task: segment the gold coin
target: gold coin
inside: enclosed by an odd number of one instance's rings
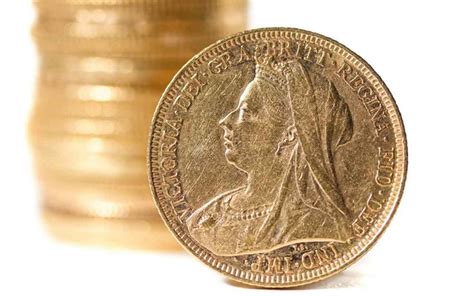
[[[146,168],[146,156],[129,157],[125,157],[106,155],[99,155],[84,153],[78,153],[74,154],[63,151],[60,153],[56,151],[48,151],[37,149],[33,149],[32,153],[34,162],[33,162],[38,179],[55,178],[58,176],[85,181],[92,181],[107,180],[111,182],[141,182],[147,179]]]
[[[185,10],[199,9],[203,10],[221,6],[228,6],[240,4],[246,4],[248,0],[203,0],[199,1],[191,0],[182,0],[178,1],[172,0],[33,0],[34,5],[45,5],[45,7],[51,6],[78,7],[86,7],[111,8],[115,7],[121,9],[139,8],[152,10],[155,9],[160,11],[167,10],[164,8],[177,9],[187,9]]]
[[[202,44],[210,39],[220,35],[221,31],[226,29],[227,33],[235,32],[236,29],[242,29],[243,25],[228,28],[224,27],[216,28],[207,32],[194,33],[191,31],[169,31],[137,32],[130,29],[125,31],[121,26],[116,25],[112,26],[76,24],[62,24],[59,22],[50,22],[41,24],[33,28],[32,34],[37,40],[46,41],[50,39],[54,39],[65,42],[72,40],[82,40],[91,44],[98,44],[107,42],[114,43],[136,42],[139,46],[140,44],[154,46],[158,49],[163,48],[170,48],[188,45]]]
[[[162,38],[120,38],[120,40],[112,40],[105,38],[86,38],[62,37],[53,35],[45,36],[41,36],[35,35],[34,38],[37,46],[40,52],[49,53],[74,54],[86,54],[91,55],[99,53],[103,55],[138,57],[147,57],[169,59],[179,59],[185,57],[191,57],[196,51],[201,49],[207,44],[216,40],[218,36],[203,38],[184,38],[176,40],[172,38],[168,39]]]
[[[41,163],[45,163],[47,159],[41,158],[34,154],[34,159],[35,171],[40,187],[49,187],[49,184],[57,184],[61,182],[67,186],[67,184],[86,184],[92,188],[99,188],[96,186],[116,186],[117,188],[133,186],[131,187],[144,186],[147,181],[146,173],[143,174],[142,170],[136,170],[134,175],[134,170],[127,172],[123,171],[113,175],[113,171],[117,171],[117,169],[113,167],[108,171],[104,170],[102,173],[97,171],[84,173],[73,171],[74,166],[70,164],[65,164],[65,166],[69,165],[70,167],[65,169],[64,166],[57,169],[46,164],[41,167]]]
[[[156,98],[142,104],[138,104],[130,102],[116,102],[112,101],[98,102],[94,101],[64,100],[65,99],[56,100],[45,97],[40,93],[36,93],[35,114],[46,114],[53,117],[56,116],[63,116],[89,118],[135,118],[140,117],[144,110],[148,110],[154,106],[156,106]]]
[[[72,71],[77,72],[91,73],[98,72],[108,73],[127,74],[134,72],[139,74],[145,71],[163,71],[180,68],[186,61],[184,59],[168,60],[149,58],[140,58],[118,57],[98,55],[76,55],[70,54],[66,55],[44,54],[40,54],[40,70],[52,70],[70,72]]]
[[[143,104],[147,105],[151,102],[156,102],[163,89],[161,87],[151,86],[139,86],[141,87],[122,85],[109,85],[94,83],[87,84],[79,83],[41,82],[43,83],[38,83],[36,92],[41,100],[51,100],[51,104],[54,104],[57,100],[62,100],[66,101],[73,100],[88,102],[110,102],[127,103],[140,105]]]
[[[79,152],[103,155],[118,155],[121,157],[131,157],[141,156],[146,154],[147,141],[146,137],[131,139],[128,137],[106,137],[86,136],[66,134],[62,135],[36,133],[32,133],[29,137],[33,148],[44,149],[52,151],[68,151],[68,153],[74,153]]]
[[[47,207],[43,207],[41,214],[44,225],[48,232],[58,239],[69,242],[118,248],[128,248],[158,250],[171,251],[177,251],[181,250],[180,246],[173,238],[162,222],[160,218],[150,219],[146,218],[124,219],[107,219],[82,215],[77,215],[55,209],[51,209]]]
[[[83,117],[55,116],[53,117],[48,114],[39,114],[33,113],[30,122],[30,132],[37,132],[57,134],[71,134],[80,135],[103,136],[115,135],[118,136],[128,136],[132,138],[142,138],[147,132],[147,126],[150,124],[148,119],[152,114],[152,110],[147,110],[133,118],[105,118]]]
[[[41,188],[42,204],[52,208],[73,213],[80,215],[84,215],[107,218],[150,218],[157,219],[156,210],[150,195],[149,187],[145,178],[142,183],[132,184],[127,184],[116,182],[105,183],[97,182],[82,182],[78,180],[70,180],[59,177],[53,178],[41,179]]]
[[[74,69],[63,70],[51,69],[46,69],[42,68],[38,81],[46,83],[67,83],[84,84],[93,83],[109,85],[126,85],[139,87],[144,86],[151,86],[164,88],[171,79],[175,73],[174,69],[138,71],[131,70],[126,73],[122,72],[104,71],[74,71]]]
[[[269,28],[244,32],[215,43],[190,60],[175,77],[161,98],[152,123],[149,151],[149,177],[156,204],[165,222],[182,245],[210,267],[235,280],[251,285],[267,287],[289,287],[319,281],[342,271],[368,251],[389,223],[401,198],[407,169],[407,146],[402,120],[394,100],[385,84],[367,63],[344,46],[333,40],[315,33],[290,28]]]
[[[247,22],[246,14],[243,10],[240,13],[236,11],[229,15],[206,17],[211,20],[192,21],[180,20],[172,20],[162,21],[154,19],[147,20],[141,19],[131,20],[127,19],[121,22],[116,21],[116,15],[113,14],[104,16],[101,10],[101,17],[105,18],[103,22],[97,22],[69,21],[49,19],[38,19],[35,24],[32,31],[35,36],[44,37],[51,36],[85,38],[108,38],[112,41],[122,38],[163,38],[163,40],[174,40],[182,42],[187,39],[194,40],[216,36],[220,36],[224,33],[234,32],[243,29]],[[114,19],[113,23],[107,20]]]
[[[224,0],[178,1],[172,0],[152,1],[148,0],[142,1],[108,1],[83,0],[75,1],[63,1],[40,0],[34,2],[40,17],[59,19],[72,19],[85,22],[89,21],[102,22],[109,20],[119,21],[123,19],[151,19],[155,20],[170,19],[187,19],[203,20],[211,15],[224,10],[231,12],[235,10],[246,10],[248,4],[248,0]],[[106,15],[110,12],[115,12],[114,18],[107,20]]]

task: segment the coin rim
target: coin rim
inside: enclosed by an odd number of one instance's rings
[[[238,282],[248,285],[269,288],[281,288],[301,286],[306,284],[318,282],[341,272],[356,262],[372,248],[387,228],[399,206],[404,191],[408,165],[408,158],[407,139],[403,121],[398,106],[389,89],[379,75],[364,59],[342,44],[321,34],[301,29],[288,27],[268,27],[243,31],[220,40],[207,47],[190,59],[176,74],[163,92],[153,116],[149,133],[149,138],[147,150],[147,166],[149,183],[155,205],[166,226],[171,232],[184,249],[200,259],[200,261],[209,266],[214,270]],[[281,282],[271,280],[281,275],[266,275],[258,277],[258,280],[249,280],[239,275],[242,270],[226,263],[220,264],[219,259],[212,260],[212,257],[219,257],[198,244],[185,232],[182,239],[172,226],[159,201],[159,195],[153,181],[154,176],[153,167],[157,165],[152,159],[152,147],[156,137],[155,132],[161,130],[161,126],[156,122],[164,101],[175,84],[181,78],[186,76],[189,66],[196,62],[207,52],[212,50],[219,51],[224,48],[224,44],[240,37],[254,38],[258,39],[260,34],[268,34],[268,33],[277,35],[282,34],[294,34],[304,40],[316,38],[333,46],[332,51],[339,46],[340,55],[348,60],[360,71],[366,68],[366,76],[370,80],[375,80],[380,84],[376,93],[385,92],[386,96],[380,98],[385,107],[390,118],[391,125],[394,130],[396,155],[400,160],[396,163],[399,167],[397,171],[399,180],[395,180],[386,203],[393,203],[390,207],[385,209],[380,215],[385,216],[383,220],[379,217],[376,221],[381,221],[383,225],[376,227],[374,223],[359,241],[346,253],[357,254],[350,257],[341,257],[328,265],[332,268],[329,272],[311,277],[301,276],[301,275],[321,269],[327,265],[300,273],[298,279]],[[390,109],[385,105],[387,98],[392,105]],[[368,240],[362,248],[358,245]],[[395,126],[393,122],[393,115],[395,115]],[[183,242],[188,237],[188,243]],[[397,131],[396,121],[399,125]],[[222,265],[229,267],[223,269]]]

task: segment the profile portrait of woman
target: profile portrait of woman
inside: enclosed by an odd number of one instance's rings
[[[223,131],[223,148],[227,162],[247,176],[245,184],[212,198],[188,217],[187,226],[191,237],[216,255],[231,256],[269,251],[300,242],[344,242],[352,237],[351,214],[347,208],[336,178],[334,158],[338,148],[351,140],[353,131],[352,119],[348,106],[329,80],[318,74],[310,75],[299,60],[277,61],[272,57],[264,57],[256,60],[255,77],[245,88],[237,102],[237,106],[220,120],[219,125]]]

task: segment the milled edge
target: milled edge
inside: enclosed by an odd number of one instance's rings
[[[148,151],[148,164],[150,187],[157,207],[168,228],[182,245],[187,250],[218,271],[222,272],[233,279],[246,284],[273,288],[298,286],[322,280],[342,271],[354,263],[371,248],[389,224],[397,208],[403,193],[408,165],[406,137],[401,116],[392,95],[382,80],[367,62],[343,45],[329,38],[319,34],[294,28],[264,28],[243,32],[219,41],[203,50],[182,67],[167,87],[161,98],[154,115],[150,132]],[[340,55],[364,74],[366,79],[373,85],[390,118],[395,138],[396,160],[394,184],[387,201],[387,205],[374,224],[352,249],[340,258],[328,264],[312,270],[292,275],[266,275],[256,274],[249,271],[245,272],[228,264],[221,262],[206,250],[195,244],[176,221],[171,221],[167,218],[172,216],[172,209],[163,194],[157,154],[161,143],[159,137],[163,121],[159,114],[166,114],[174,97],[184,83],[183,79],[190,76],[200,65],[219,53],[229,48],[248,42],[254,42],[268,38],[283,38],[302,41],[321,46]]]

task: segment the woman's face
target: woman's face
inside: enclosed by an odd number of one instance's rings
[[[225,155],[227,160],[238,168],[248,173],[252,172],[256,167],[256,163],[260,166],[267,164],[271,164],[275,157],[278,144],[283,138],[286,127],[287,118],[289,113],[284,104],[282,95],[265,82],[255,80],[248,84],[239,100],[238,106],[223,118],[219,123],[224,131],[224,137]]]

